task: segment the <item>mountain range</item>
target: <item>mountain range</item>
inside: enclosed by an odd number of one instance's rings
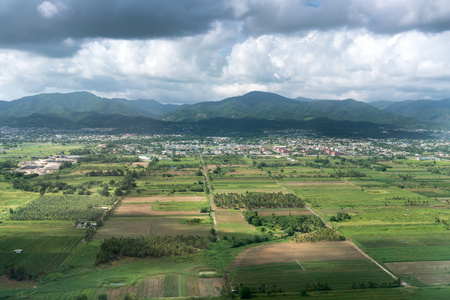
[[[168,112],[177,107],[177,105],[167,104],[162,104],[154,100],[134,100],[120,99],[116,98],[112,99],[102,98],[87,92],[76,92],[64,94],[58,93],[34,95],[11,101],[0,101],[0,117],[23,117],[35,114],[45,115],[49,115],[71,120],[76,120],[85,115],[91,113],[95,113],[107,115],[112,115],[116,114],[135,117],[139,116],[155,118]]]
[[[385,111],[391,112],[422,121],[450,125],[450,98],[440,100],[409,100],[396,102],[388,101],[381,101],[371,102],[370,104]]]
[[[413,127],[417,125],[417,120],[379,109],[366,103],[351,99],[336,101],[338,100],[328,100],[308,101],[286,98],[277,94],[262,92],[250,92],[250,93],[240,96],[212,102],[204,102],[188,105],[183,105],[162,116],[163,120],[176,121],[178,122],[183,121],[191,122],[201,120],[215,118],[231,118],[235,119],[250,118],[254,118],[270,120],[285,121],[289,120],[306,121],[318,118],[325,118],[338,121],[369,122],[378,124]]]
[[[264,92],[251,92],[247,94],[222,100],[180,105],[162,104],[154,100],[131,100],[115,98],[111,99],[103,98],[87,92],[76,92],[64,94],[57,93],[49,94],[40,94],[11,101],[0,101],[0,125],[22,127],[77,128],[89,127],[144,128],[168,132],[184,131],[188,130],[201,132],[213,129],[219,132],[228,131],[262,130],[296,128],[302,128],[327,132],[339,135],[340,130],[343,135],[352,132],[360,133],[366,130],[372,137],[376,131],[422,128],[448,128],[450,124],[449,116],[450,106],[450,99],[436,101],[428,100],[413,100],[396,102],[380,101],[367,103],[351,99],[341,100],[322,100],[299,97],[294,99],[287,98],[277,94]]]

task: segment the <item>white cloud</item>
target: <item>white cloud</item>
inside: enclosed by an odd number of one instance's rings
[[[47,1],[43,2],[37,6],[37,10],[41,16],[47,18],[51,18],[59,14],[64,8],[65,7],[63,3],[59,2],[59,1],[54,3]]]
[[[376,35],[363,30],[340,30],[310,34],[307,38],[300,36],[267,35],[248,40],[235,46],[228,59],[229,63],[225,70],[225,79],[238,78],[240,83],[264,82],[270,90],[291,96],[301,95],[305,92],[318,98],[332,94],[340,98],[358,95],[360,100],[372,99],[379,97],[392,99],[392,90],[402,90],[412,86],[426,90],[425,94],[445,90],[449,93],[446,82],[450,75],[450,59],[446,53],[450,47],[450,32],[439,34],[428,34],[417,32],[408,32],[400,34],[394,38],[389,35]],[[288,93],[284,92],[283,86],[289,86]],[[436,80],[432,85],[429,81],[430,77]],[[297,84],[297,89],[292,89],[293,84]],[[417,92],[417,97],[425,97]]]
[[[415,31],[409,31],[393,35],[373,33],[365,29],[319,31],[315,30],[290,35],[270,34],[242,39],[239,23],[217,22],[207,33],[174,39],[130,40],[92,39],[84,41],[80,50],[73,57],[57,58],[44,57],[16,50],[1,50],[0,55],[0,92],[8,99],[16,98],[19,90],[23,95],[48,91],[88,90],[106,97],[151,98],[161,101],[180,103],[222,99],[255,90],[275,92],[288,97],[303,97],[341,99],[351,97],[358,100],[422,98],[445,98],[450,94],[450,88],[447,83],[450,77],[450,32],[432,34]]]

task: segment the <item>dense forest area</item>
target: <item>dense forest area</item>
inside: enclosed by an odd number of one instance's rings
[[[249,210],[244,213],[244,217],[248,223],[254,226],[263,226],[271,230],[281,230],[285,231],[288,235],[292,235],[296,232],[300,232],[304,233],[311,232],[320,228],[324,227],[324,224],[320,218],[314,215],[292,215],[284,216],[286,215],[278,216],[272,213],[272,216],[258,216],[257,211]]]
[[[261,193],[252,192],[243,194],[231,193],[219,193],[214,195],[214,200],[215,204],[219,207],[236,208],[245,208],[249,209],[262,208],[277,208],[300,207],[304,207],[305,203],[302,199],[293,194],[285,194],[281,192],[275,193]]]

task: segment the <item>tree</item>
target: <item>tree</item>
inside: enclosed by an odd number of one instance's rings
[[[252,292],[250,288],[248,287],[243,286],[239,288],[239,294],[241,299],[250,299],[252,295]]]
[[[101,196],[105,196],[106,197],[110,196],[110,194],[107,188],[105,186],[103,189],[99,191],[99,193]]]
[[[132,300],[136,299],[136,295],[133,293],[127,293],[124,299],[125,300]]]
[[[107,300],[107,298],[108,298],[106,293],[103,293],[99,295],[98,294],[97,299],[100,300]]]
[[[115,189],[114,194],[116,196],[123,196],[123,192],[120,188],[116,188],[118,189]]]

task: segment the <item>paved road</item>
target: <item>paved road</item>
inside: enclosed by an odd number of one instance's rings
[[[206,186],[208,190],[209,194],[210,205],[211,215],[213,219],[215,232],[216,237],[219,242],[219,239],[220,241],[218,228],[215,216],[214,208],[213,197],[211,191],[211,186],[208,177],[206,166],[204,163],[203,157],[202,156],[200,152],[199,155],[202,166],[205,179]]]

